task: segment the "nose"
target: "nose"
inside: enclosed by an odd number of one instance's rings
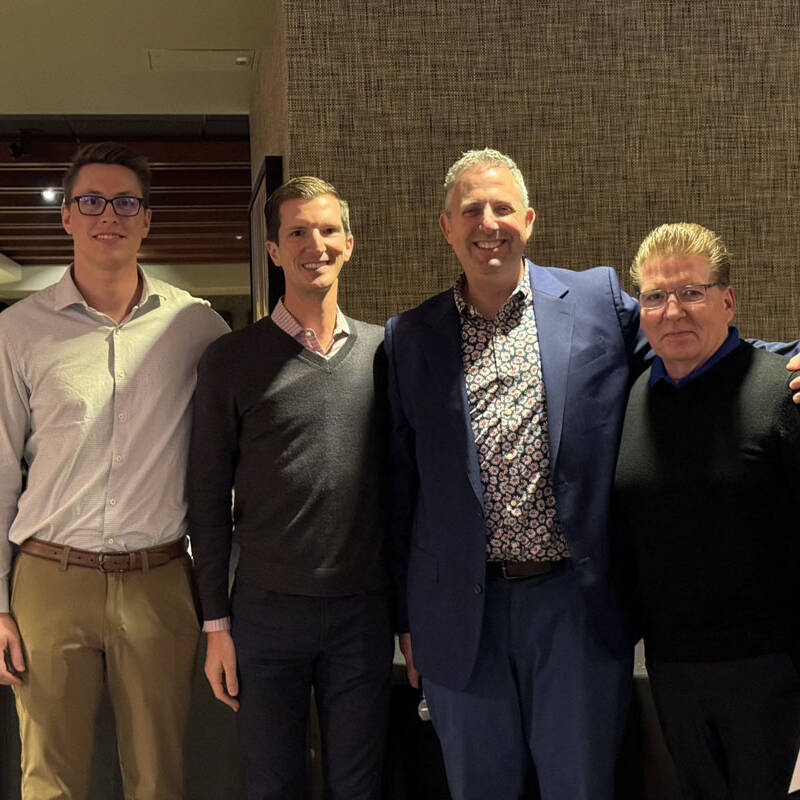
[[[115,211],[111,202],[107,202],[102,214],[101,213],[100,219],[105,222],[112,221],[117,222],[118,216]]]
[[[315,251],[321,254],[325,252],[326,248],[325,242],[324,238],[322,234],[319,230],[312,230],[312,244]]]
[[[482,215],[480,224],[482,228],[490,230],[496,230],[498,227],[497,219],[490,204],[487,203],[482,210]]]
[[[685,311],[677,297],[676,292],[670,292],[667,297],[664,313],[667,319],[679,319],[685,316]]]

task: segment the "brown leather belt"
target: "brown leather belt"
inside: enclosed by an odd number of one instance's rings
[[[163,565],[186,554],[185,538],[183,537],[166,545],[153,548],[137,550],[126,553],[115,553],[93,552],[46,542],[31,537],[18,546],[21,552],[37,557],[60,562],[63,569],[68,565],[92,568],[104,572],[122,572],[136,570],[145,570]]]
[[[503,578],[507,580],[519,580],[544,575],[562,567],[565,563],[563,559],[555,561],[491,561],[487,562],[486,572],[487,576]]]

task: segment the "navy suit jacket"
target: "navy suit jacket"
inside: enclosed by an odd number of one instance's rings
[[[392,511],[393,564],[398,596],[398,631],[411,631],[415,665],[424,676],[455,689],[463,689],[476,660],[483,613],[487,539],[480,472],[471,426],[462,364],[459,317],[451,289],[387,321],[385,343],[389,369],[389,396],[392,409],[393,504]],[[632,647],[611,574],[612,559],[608,522],[615,464],[630,381],[644,368],[649,349],[639,329],[637,302],[620,290],[615,271],[602,267],[581,272],[536,266],[526,261],[530,273],[545,389],[551,447],[552,479],[559,517],[577,575],[599,634],[614,649]]]

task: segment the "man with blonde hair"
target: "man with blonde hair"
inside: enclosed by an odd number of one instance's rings
[[[615,479],[617,506],[634,548],[637,604],[646,648],[647,664],[659,718],[686,800],[777,800],[785,798],[800,740],[800,631],[796,584],[800,563],[795,504],[800,484],[800,408],[791,402],[785,359],[741,341],[731,322],[736,306],[728,252],[718,234],[695,223],[678,223],[658,226],[643,240],[630,271],[639,291],[640,323],[657,357],[632,388],[626,413]]]

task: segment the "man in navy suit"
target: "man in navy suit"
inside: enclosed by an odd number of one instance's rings
[[[534,221],[522,175],[510,157],[489,149],[465,153],[447,172],[441,228],[464,270],[453,288],[388,321],[385,338],[393,419],[394,502],[392,519],[400,640],[412,684],[418,685],[420,672],[455,800],[517,799],[532,791],[534,764],[542,800],[611,800],[614,764],[630,693],[633,640],[616,594],[612,571],[618,564],[607,522],[614,467],[630,380],[643,369],[647,352],[636,301],[621,291],[614,271],[603,267],[579,272],[535,266],[522,255]]]

